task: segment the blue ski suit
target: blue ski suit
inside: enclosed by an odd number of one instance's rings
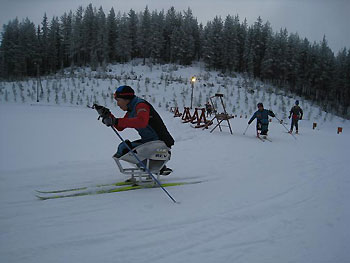
[[[275,117],[275,114],[270,110],[262,109],[264,110],[259,110],[255,112],[249,121],[248,124],[252,124],[251,123],[256,117],[257,121],[257,130],[261,130],[261,134],[263,135],[267,135],[269,122],[268,117],[268,116]]]

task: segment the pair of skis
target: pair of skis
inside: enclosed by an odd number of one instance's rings
[[[122,192],[141,189],[158,188],[159,186],[153,182],[148,183],[144,183],[139,185],[132,182],[117,182],[119,183],[103,184],[90,187],[81,187],[65,189],[45,191],[36,190],[36,197],[42,200],[57,199],[71,197],[75,197],[93,195]],[[196,181],[192,182],[173,182],[165,183],[161,184],[162,187],[181,186],[181,185],[194,184],[201,183],[201,181]]]
[[[267,141],[272,142],[272,140],[266,136],[261,136],[257,135],[257,138],[263,142]]]
[[[272,142],[273,141],[266,136],[264,134],[262,138],[258,133],[256,137],[263,142],[265,142],[265,140]],[[247,130],[248,130],[249,126],[249,123],[243,134],[244,135],[245,135]]]

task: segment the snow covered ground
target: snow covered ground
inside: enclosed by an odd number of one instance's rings
[[[225,128],[221,133],[217,128],[213,133],[192,128],[165,110],[158,109],[176,141],[169,164],[175,171],[170,176],[162,178],[163,182],[202,180],[204,183],[166,188],[180,204],[174,204],[161,189],[143,189],[134,191],[40,201],[35,196],[35,189],[46,190],[85,186],[122,181],[126,178],[119,173],[111,157],[120,141],[113,132],[98,121],[96,112],[84,107],[36,106],[1,103],[0,111],[0,262],[166,262],[192,262],[196,263],[217,262],[248,262],[345,263],[350,262],[350,204],[350,180],[349,176],[350,122],[342,122],[343,134],[336,134],[337,118],[324,123],[312,131],[312,121],[301,121],[300,133],[296,140],[286,132],[283,126],[275,121],[270,124],[270,142],[256,140],[254,124],[250,126],[244,137],[243,132],[247,125],[247,119],[236,118],[231,120],[234,136]],[[128,130],[121,133],[124,138],[138,138],[134,131]]]

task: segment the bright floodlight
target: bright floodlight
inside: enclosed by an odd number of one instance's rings
[[[191,82],[194,83],[196,81],[196,77],[194,76],[191,78]]]

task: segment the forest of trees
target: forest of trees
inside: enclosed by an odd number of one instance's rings
[[[173,7],[166,11],[150,11],[147,6],[143,12],[137,13],[132,9],[127,13],[116,13],[112,7],[107,16],[101,6],[98,10],[90,4],[87,8],[80,7],[74,12],[65,13],[60,17],[54,17],[50,20],[44,15],[41,24],[37,26],[27,18],[20,22],[17,18],[4,25],[0,49],[0,79],[15,80],[30,76],[36,76],[39,70],[41,75],[53,73],[66,67],[89,66],[93,68],[104,67],[109,63],[127,62],[135,58],[142,58],[144,63],[176,63],[188,65],[195,61],[204,61],[208,68],[218,70],[228,74],[235,72],[241,73],[270,82],[279,87],[290,90],[296,94],[315,101],[327,111],[332,111],[342,116],[350,116],[350,51],[345,48],[336,55],[329,47],[325,37],[318,43],[312,43],[306,38],[301,38],[296,34],[289,34],[286,28],[274,33],[269,22],[265,22],[259,17],[253,25],[248,25],[246,20],[240,21],[239,16],[216,17],[205,25],[198,23],[190,8],[186,11],[178,12]]]

